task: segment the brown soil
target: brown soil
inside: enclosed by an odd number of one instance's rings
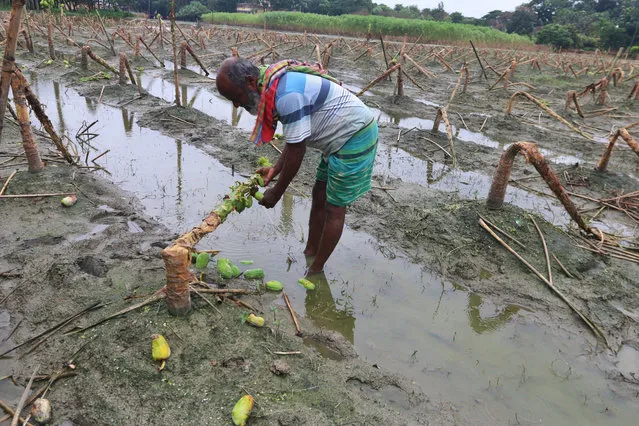
[[[75,377],[59,381],[47,395],[52,402],[56,421],[68,419],[78,424],[228,424],[233,404],[247,391],[257,400],[251,424],[420,424],[473,423],[460,417],[451,403],[434,403],[408,380],[357,360],[348,344],[335,336],[315,335],[311,346],[296,336],[288,312],[272,310],[274,295],[259,294],[242,299],[279,324],[259,329],[241,323],[243,310],[227,300],[213,308],[195,296],[193,311],[185,318],[170,317],[163,300],[84,332],[65,335],[58,332],[30,353],[24,348],[14,352],[13,375],[22,384],[37,364],[41,372],[54,373],[77,351]],[[5,347],[24,341],[97,301],[107,305],[67,325],[63,331],[88,324],[143,299],[122,299],[153,292],[162,287],[164,273],[159,251],[176,235],[140,213],[141,207],[132,196],[88,172],[50,161],[44,172],[35,175],[21,170],[8,187],[7,194],[67,191],[81,191],[77,206],[62,208],[58,197],[29,200],[3,200],[0,216],[1,227],[0,271],[18,271],[22,277],[3,279],[0,288],[13,326],[23,321]],[[525,210],[508,204],[500,211],[488,211],[482,199],[470,200],[421,185],[377,177],[376,185],[396,188],[390,192],[375,188],[349,210],[347,225],[371,234],[454,283],[501,303],[512,303],[531,308],[538,323],[555,325],[551,332],[577,336],[591,333],[569,308],[478,226],[478,215],[488,217],[527,246],[520,252],[540,270],[545,270],[540,240]],[[637,157],[626,149],[615,150],[607,173],[593,172],[593,166],[605,145],[585,140],[546,116],[535,124],[504,114],[505,103],[516,88],[489,90],[476,71],[467,93],[458,95],[448,111],[454,126],[478,131],[488,114],[483,133],[502,144],[523,140],[534,141],[558,154],[580,155],[584,163],[552,167],[589,183],[578,191],[596,198],[637,189]],[[556,226],[537,217],[551,252],[578,278],[569,279],[554,264],[555,284],[605,332],[613,352],[623,343],[638,344],[637,318],[639,265],[577,249],[575,229]],[[235,169],[248,174],[261,154],[276,160],[275,150],[259,151],[246,142],[246,134],[193,109],[172,106],[149,95],[127,105],[144,114],[139,123],[168,135],[179,136]],[[81,72],[74,61],[75,47],[60,46],[71,62],[71,69],[58,62],[44,67],[42,55],[20,54],[18,62],[74,86],[82,95],[114,105],[137,97],[135,87],[101,82],[80,82],[79,77],[95,74],[99,69],[92,63],[90,71]],[[435,109],[411,99],[420,97],[446,105],[457,76],[429,64],[442,77],[435,82],[418,76],[427,93],[411,88],[407,99],[393,99],[391,83],[384,83],[364,100],[390,113],[433,120]],[[516,79],[535,85],[537,97],[550,98],[550,107],[561,112],[564,92],[592,82],[575,81],[550,70],[543,74],[521,69]],[[499,158],[498,150],[455,140],[459,170],[491,175]],[[345,49],[336,52],[330,66],[336,75],[360,87],[379,74],[380,62],[363,57],[354,76],[351,56]],[[628,124],[637,104],[623,100],[628,84],[609,90],[620,119],[603,116],[575,121],[599,129]],[[446,135],[414,130],[400,138],[399,146],[416,157],[448,162],[419,136],[428,137],[446,148]],[[150,336],[156,332],[166,336],[174,350],[165,370],[159,374],[150,356]],[[319,154],[310,152],[294,184],[309,193]],[[19,153],[17,126],[6,125],[1,153]],[[230,40],[212,47],[205,65],[214,71],[229,50]],[[612,382],[622,395],[637,393],[636,382],[613,374]],[[380,138],[389,145],[397,139],[398,127],[390,123],[380,129]],[[536,121],[539,111],[520,101],[514,109]],[[529,177],[532,168],[519,161],[511,178]],[[283,359],[290,368],[290,374],[273,374],[272,363]],[[182,81],[199,81],[203,78],[189,70],[180,72]],[[623,222],[624,216],[613,212],[604,215],[602,221]],[[193,122],[192,127],[160,119],[172,116]],[[524,182],[537,191],[546,190],[539,178]],[[281,357],[271,354],[276,351],[301,351],[300,355]],[[229,287],[246,287],[252,284],[239,280],[228,283]],[[302,319],[302,328],[313,337],[312,324]],[[321,355],[317,345],[335,355],[330,358]],[[289,53],[307,57],[307,47]],[[107,51],[97,47],[93,49],[105,58]],[[10,169],[0,169],[3,182]],[[41,146],[52,149],[44,139]]]

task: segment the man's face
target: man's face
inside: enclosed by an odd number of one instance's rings
[[[260,99],[260,95],[257,89],[257,83],[255,77],[247,77],[245,87],[240,87],[236,85],[224,74],[218,74],[216,81],[216,84],[219,92],[226,98],[233,102],[235,107],[244,107],[251,115],[257,115]]]

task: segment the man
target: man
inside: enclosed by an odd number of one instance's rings
[[[262,174],[266,185],[279,175],[277,182],[265,192],[260,204],[268,208],[275,206],[298,171],[308,146],[322,151],[322,159],[317,169],[316,180],[313,191],[308,240],[303,254],[314,258],[308,270],[309,274],[321,272],[339,240],[343,230],[346,208],[370,189],[378,135],[377,124],[370,110],[356,97],[345,89],[318,67],[314,67],[291,60],[283,61],[260,69],[247,60],[238,58],[229,58],[223,62],[217,74],[216,83],[219,92],[237,107],[243,107],[250,113],[258,116],[252,138],[258,146],[271,141],[278,121],[282,123],[286,144],[276,166],[257,170]]]

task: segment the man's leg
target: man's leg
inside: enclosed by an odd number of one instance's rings
[[[321,241],[314,260],[308,271],[309,274],[322,271],[326,262],[334,250],[341,237],[344,225],[346,207],[334,205],[326,201],[325,208],[325,220],[321,237]]]
[[[320,181],[316,181],[312,193],[312,204],[309,221],[309,230],[307,243],[304,252],[305,256],[314,256],[317,254],[320,243],[325,222],[326,189],[326,182]]]

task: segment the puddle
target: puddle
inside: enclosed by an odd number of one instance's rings
[[[251,259],[256,263],[242,268],[265,267],[265,280],[278,279],[284,283],[294,308],[321,329],[337,331],[354,344],[362,358],[412,378],[434,400],[453,401],[465,416],[481,424],[505,424],[508,419],[545,424],[566,425],[610,422],[606,409],[611,408],[620,424],[634,424],[638,405],[615,395],[595,362],[583,354],[591,350],[582,338],[556,338],[525,319],[522,308],[515,305],[497,306],[475,294],[467,293],[431,274],[367,234],[347,228],[331,260],[329,276],[319,281],[315,292],[308,292],[295,283],[304,272],[306,263],[302,252],[311,200],[286,194],[275,209],[266,210],[256,207],[229,216],[226,223],[200,243],[201,248],[222,249],[225,256],[234,260]],[[98,136],[90,142],[99,151],[112,150],[98,161],[112,173],[104,176],[139,197],[148,214],[177,232],[188,230],[208,213],[235,180],[229,169],[201,151],[180,140],[137,126],[135,113],[86,100],[68,88],[31,76],[32,86],[58,130],[66,129],[71,138],[83,124],[99,120],[94,129]],[[375,171],[441,190],[458,192],[463,198],[484,198],[489,178],[469,172],[451,171],[446,166],[417,159],[401,150],[381,146]],[[555,224],[564,218],[551,204],[514,188],[508,188],[507,201],[529,209],[539,208]],[[171,96],[173,92],[160,79],[143,79],[144,86]],[[208,109],[213,106],[202,88],[197,96]],[[187,98],[195,96],[197,89],[188,89]],[[282,302],[279,314],[286,313]],[[484,272],[476,279],[487,279]]]
[[[422,98],[416,98],[415,101],[419,102],[426,105],[431,106],[435,108],[440,108],[443,106],[438,104],[427,100]]]
[[[196,85],[184,84],[180,84],[181,98],[182,105],[191,107],[217,119],[223,121],[232,126],[251,132],[254,126],[255,118],[242,108],[234,108],[231,102],[220,96],[213,89],[215,84],[214,80],[210,79],[210,88],[204,86],[200,83]],[[151,71],[137,72],[136,78],[141,82],[141,86],[150,94],[171,103],[175,101],[175,87],[172,81],[165,80],[157,71]],[[199,73],[199,68],[190,66],[190,69],[194,72]],[[282,133],[281,124],[279,124],[276,133]],[[173,66],[167,60],[167,67]],[[203,81],[207,78],[202,74]]]
[[[434,124],[433,120],[424,119],[416,117],[402,117],[392,116],[376,108],[369,107],[378,121],[378,123],[385,124],[392,124],[404,129],[411,129],[415,128],[423,130],[431,131]],[[499,150],[505,150],[512,144],[496,141],[479,132],[475,132],[462,128],[458,128],[451,124],[452,130],[455,140],[461,141]],[[546,159],[552,163],[562,165],[571,165],[577,163],[584,164],[584,160],[576,156],[564,154],[557,154],[550,150],[541,147],[540,150]],[[438,128],[440,133],[444,134],[446,130],[443,121]]]

